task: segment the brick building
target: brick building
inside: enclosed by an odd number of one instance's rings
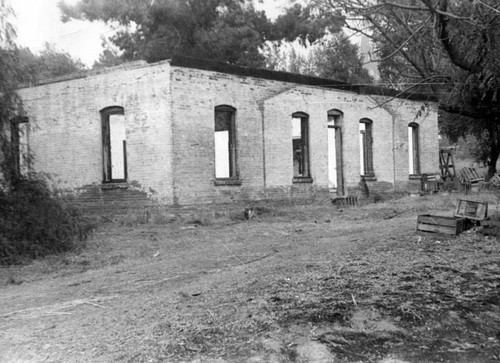
[[[360,177],[364,176],[371,191],[406,190],[419,187],[419,177],[422,172],[436,172],[438,168],[438,136],[436,103],[420,95],[399,93],[390,89],[351,85],[334,81],[285,73],[239,67],[185,58],[174,59],[152,64],[132,63],[98,72],[84,73],[19,89],[28,113],[26,144],[35,157],[33,169],[50,174],[56,187],[91,205],[132,206],[147,204],[182,205],[250,200],[325,197],[329,195],[351,195],[357,193]]]

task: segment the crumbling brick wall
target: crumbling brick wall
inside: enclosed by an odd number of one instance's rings
[[[169,64],[165,62],[152,66],[134,63],[78,78],[49,83],[21,89],[20,94],[26,104],[30,125],[30,149],[35,155],[34,170],[49,174],[55,186],[83,201],[98,204],[105,204],[109,194],[118,195],[125,204],[140,205],[154,200],[169,204],[173,203],[171,155],[172,151],[169,114],[170,100],[169,93],[170,71]],[[126,126],[128,175],[130,183],[117,186],[103,184],[103,158],[101,110],[110,106],[123,106]],[[138,190],[144,198],[138,198]]]
[[[19,91],[27,106],[30,119],[30,147],[35,155],[35,169],[51,174],[55,185],[90,205],[113,206],[140,206],[146,204],[180,205],[268,199],[329,197],[328,166],[327,112],[332,109],[342,110],[344,193],[356,195],[360,176],[359,119],[366,118],[373,120],[373,159],[375,178],[367,182],[372,191],[388,191],[419,187],[419,181],[410,181],[408,167],[408,124],[414,122],[420,125],[420,156],[422,172],[438,172],[437,111],[432,103],[366,95],[355,92],[296,83],[290,81],[174,65],[167,61],[154,64],[132,64],[73,79],[24,88]],[[123,106],[126,126],[128,183],[103,184],[102,124],[99,111],[108,106]],[[237,157],[239,182],[228,185],[217,185],[215,177],[214,139],[214,108],[221,105],[233,106],[235,110]],[[312,181],[305,183],[293,183],[291,114],[300,111],[309,115],[310,168]]]

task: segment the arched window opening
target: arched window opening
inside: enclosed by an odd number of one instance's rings
[[[309,155],[309,116],[303,112],[296,112],[292,114],[292,140],[293,162],[293,178],[310,178]]]
[[[419,125],[416,123],[410,123],[408,126],[408,141],[409,163],[409,175],[421,175],[420,164],[420,152],[419,129]]]
[[[127,172],[126,127],[123,107],[117,106],[111,106],[100,111],[102,123],[103,161],[103,182],[107,183],[112,182],[123,182],[127,180]]]
[[[374,177],[373,154],[373,134],[372,129],[373,121],[367,118],[363,118],[359,121],[360,139],[360,174],[363,176]]]
[[[29,160],[28,137],[29,119],[25,116],[20,116],[13,118],[10,122],[10,131],[11,153],[14,176],[16,178],[20,178],[27,175],[29,167],[28,168]]]
[[[339,196],[343,195],[343,175],[342,136],[343,112],[337,109],[332,109],[327,112],[327,127],[328,149],[328,182],[330,190],[336,192]]]
[[[237,156],[236,134],[235,125],[236,108],[226,105],[215,106],[214,115],[214,130],[215,152],[215,175],[216,179],[238,179]]]

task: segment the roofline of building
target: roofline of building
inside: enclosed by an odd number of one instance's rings
[[[102,68],[91,70],[85,70],[56,77],[43,78],[35,82],[23,83],[18,86],[18,89],[28,88],[63,82],[86,78],[103,74],[107,74],[122,70],[128,70],[142,68],[152,65],[157,65],[163,63],[169,63],[169,61],[161,61],[153,64],[149,64],[143,60],[128,62],[115,66]]]
[[[251,77],[314,86],[353,92],[360,94],[367,95],[381,96],[420,101],[438,102],[435,97],[427,94],[415,93],[408,91],[400,91],[395,89],[373,85],[356,85],[344,82],[324,78],[309,76],[286,72],[246,67],[211,60],[180,56],[175,56],[169,61],[172,66],[191,68],[203,70],[214,71],[228,74]]]
[[[240,66],[211,60],[176,55],[169,60],[152,63],[147,63],[143,61],[128,62],[117,66],[95,70],[83,71],[54,78],[49,78],[40,80],[33,84],[23,84],[19,85],[18,89],[27,88],[91,77],[102,74],[106,74],[121,70],[126,70],[158,65],[162,63],[169,63],[173,66],[218,72],[240,76],[244,76],[299,84],[353,92],[358,94],[391,97],[401,99],[436,102],[438,100],[432,95],[416,93],[372,85],[357,85],[335,80],[286,72]]]

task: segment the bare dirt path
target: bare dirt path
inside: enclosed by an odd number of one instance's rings
[[[440,199],[409,200],[341,210],[328,204],[300,206],[270,206],[254,219],[246,221],[235,218],[241,211],[213,214],[210,220],[200,224],[195,218],[162,225],[105,224],[97,230],[87,249],[80,254],[63,256],[19,268],[2,269],[0,292],[0,362],[67,362],[230,361],[276,362],[320,360],[333,361],[378,361],[392,357],[416,362],[435,357],[456,359],[461,356],[481,362],[496,359],[498,344],[494,324],[500,323],[494,297],[498,290],[498,245],[489,240],[479,254],[485,265],[475,270],[463,261],[447,261],[450,253],[462,257],[456,243],[435,254],[435,241],[423,241],[414,234],[416,217],[419,211],[435,208],[445,211],[453,209],[453,197]],[[427,301],[427,289],[435,290],[436,274],[443,280],[450,278],[449,271],[431,270],[439,264],[460,274],[492,272],[483,279],[475,279],[485,293],[479,297],[494,299],[483,304],[481,315],[476,313],[477,291],[469,289],[469,300],[461,302],[463,308],[449,305],[439,327],[428,325],[424,320],[431,317],[432,306],[447,303],[440,294]],[[455,326],[485,323],[483,338],[480,328],[469,329],[477,339],[466,342],[461,335],[449,336],[451,342],[434,347],[417,334],[428,330],[441,331],[446,322]],[[432,283],[427,287],[418,285],[426,268],[432,272]],[[391,283],[407,286],[398,292]],[[354,348],[362,341],[366,350]],[[475,250],[482,242],[473,240]],[[419,295],[413,304],[413,294]],[[482,354],[476,349],[481,344]]]

